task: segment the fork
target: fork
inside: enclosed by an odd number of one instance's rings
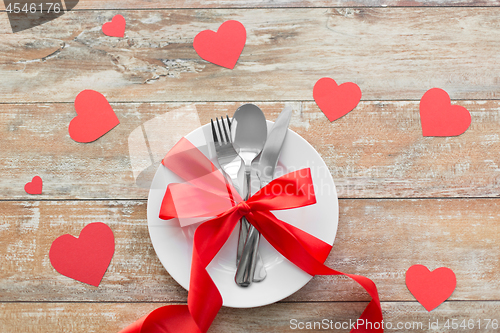
[[[241,167],[242,161],[241,159],[233,147],[231,140],[230,131],[231,121],[226,114],[226,123],[222,116],[220,119],[216,118],[215,123],[211,118],[211,126],[213,138],[217,159],[223,171],[230,179],[233,186],[242,197],[246,197],[241,192],[238,180],[238,173]],[[248,221],[243,217],[241,220],[237,251],[237,260],[236,265],[238,265],[248,233],[249,225]],[[258,254],[256,268],[253,280],[255,282],[259,282],[265,279],[267,274],[264,267],[260,254]]]

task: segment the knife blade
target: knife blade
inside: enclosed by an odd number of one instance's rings
[[[261,188],[268,184],[273,179],[274,173],[281,151],[281,149],[287,133],[290,120],[292,113],[292,109],[290,106],[286,106],[284,110],[279,115],[268,137],[261,154],[258,167],[258,176],[261,182]]]
[[[281,151],[287,133],[290,120],[292,113],[292,108],[287,105],[278,117],[269,134],[261,154],[257,171],[257,175],[260,179],[260,186],[261,188],[268,184],[273,178],[274,174]],[[246,287],[251,284],[255,271],[260,235],[252,224],[248,231],[247,238],[243,249],[235,277],[235,281],[239,286]]]

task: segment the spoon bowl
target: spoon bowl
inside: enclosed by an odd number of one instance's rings
[[[252,161],[259,155],[262,150],[267,138],[267,126],[265,117],[260,108],[253,104],[246,104],[239,107],[234,114],[231,126],[231,131],[233,146],[238,154],[242,159],[245,165],[245,172],[247,168],[251,168]]]

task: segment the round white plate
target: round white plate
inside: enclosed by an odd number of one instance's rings
[[[231,236],[211,263],[207,269],[223,297],[223,306],[240,308],[255,307],[270,304],[286,298],[300,289],[310,280],[311,276],[299,269],[280,254],[262,237],[259,250],[267,271],[267,278],[246,288],[238,287],[234,281],[236,269],[236,250],[239,227],[237,226]],[[313,180],[317,203],[306,207],[273,212],[278,218],[307,232],[331,245],[334,241],[338,223],[338,201],[334,182],[326,165],[314,148],[305,140],[293,131],[289,130],[286,137],[275,173],[275,177],[304,168],[310,168]],[[147,214],[149,231],[153,246],[162,264],[173,278],[185,289],[189,289],[189,284],[193,237],[197,224],[181,228],[177,219],[165,221],[159,218],[160,206],[169,183],[181,182],[180,178],[160,164],[152,183],[148,198]],[[218,167],[210,126],[206,124],[185,137]],[[268,131],[272,126],[273,122],[268,122]]]

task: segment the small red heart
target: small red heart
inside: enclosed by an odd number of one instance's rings
[[[423,136],[456,136],[465,132],[471,124],[471,115],[467,109],[458,105],[451,105],[451,101],[449,96],[446,91],[438,88],[432,88],[424,94],[420,101],[420,114]]]
[[[42,192],[43,182],[40,176],[34,176],[32,179],[32,181],[25,184],[24,189],[26,192],[26,193],[34,195],[41,194]]]
[[[417,300],[420,303],[430,312],[451,296],[456,286],[456,277],[454,273],[451,269],[444,267],[438,268],[431,272],[428,268],[422,265],[412,265],[406,273],[406,284],[409,290]]]
[[[78,115],[70,122],[68,130],[71,138],[77,142],[86,143],[94,141],[108,132],[120,123],[115,113],[105,97],[97,91],[89,90],[84,90],[78,94],[75,100],[75,109]]]
[[[49,257],[52,265],[56,271],[63,275],[90,285],[99,286],[113,256],[115,247],[113,231],[107,225],[101,222],[96,222],[90,224],[83,228],[78,238],[68,234],[63,235],[57,238],[52,244],[49,253]]]
[[[105,35],[113,37],[124,37],[125,30],[126,26],[126,22],[125,18],[121,15],[118,14],[113,17],[111,22],[108,22],[102,25],[102,31]]]
[[[361,99],[362,94],[358,85],[352,82],[348,82],[338,85],[333,79],[324,77],[317,81],[313,89],[313,96],[318,106],[331,122],[338,119],[353,110],[358,104]]]
[[[195,36],[193,46],[198,55],[203,59],[217,65],[231,69],[233,69],[246,43],[246,30],[242,23],[234,20],[230,20],[223,23],[216,32],[209,30],[202,31]]]

